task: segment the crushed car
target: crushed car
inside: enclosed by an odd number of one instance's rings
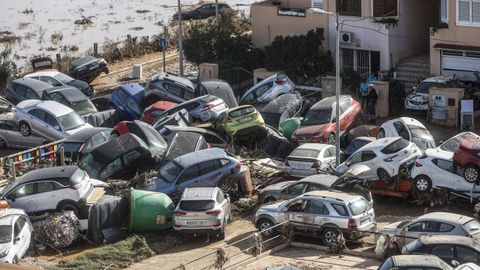
[[[90,83],[97,77],[102,73],[108,74],[109,70],[107,62],[102,58],[98,58],[91,56],[87,56],[76,59],[70,63],[69,70],[69,75],[74,78],[80,80]]]
[[[80,131],[70,136],[61,143],[57,153],[63,152],[65,164],[70,164],[78,162],[83,156],[87,154],[94,149],[101,145],[105,143],[109,140],[112,128],[89,128]]]
[[[130,121],[139,119],[142,115],[144,110],[144,102],[145,88],[142,84],[134,83],[132,84],[125,84],[117,87],[110,97],[109,105],[117,111],[120,115],[123,120],[130,120]]]
[[[239,103],[242,105],[256,104],[267,103],[271,101],[281,95],[293,92],[295,88],[295,85],[291,79],[287,75],[282,73],[278,73],[271,76],[261,81],[245,92],[245,93],[241,98]]]

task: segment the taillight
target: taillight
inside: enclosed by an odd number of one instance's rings
[[[241,164],[238,162],[235,166],[236,169],[241,169]]]
[[[208,104],[203,107],[203,111],[208,110],[216,106],[212,104]]]
[[[417,162],[415,162],[415,167],[422,167],[423,165],[421,163]]]
[[[182,211],[175,211],[174,214],[176,216],[183,216],[187,214],[186,212]]]
[[[348,222],[348,229],[355,230],[353,229],[357,229],[357,224],[355,220],[356,219],[349,219]]]
[[[282,85],[286,83],[286,80],[276,80],[275,83],[279,85]]]
[[[206,214],[209,215],[218,216],[221,212],[222,211],[218,209],[216,210],[207,211]]]
[[[321,162],[319,161],[315,161],[312,166],[312,168],[317,168],[317,169],[321,167]]]

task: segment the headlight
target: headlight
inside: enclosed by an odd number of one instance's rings
[[[0,258],[6,257],[7,256],[9,252],[9,248],[6,249],[2,251],[0,251]]]

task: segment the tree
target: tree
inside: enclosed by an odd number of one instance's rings
[[[9,80],[11,80],[14,76],[16,72],[17,68],[16,64],[13,60],[12,50],[10,46],[6,46],[2,52],[0,54],[0,89],[1,89],[5,88]]]

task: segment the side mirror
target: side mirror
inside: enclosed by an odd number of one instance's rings
[[[452,266],[455,267],[459,266],[460,264],[458,261],[454,260],[452,260],[451,263]]]
[[[55,125],[54,127],[55,129],[60,131],[61,130],[60,127],[61,126]]]

